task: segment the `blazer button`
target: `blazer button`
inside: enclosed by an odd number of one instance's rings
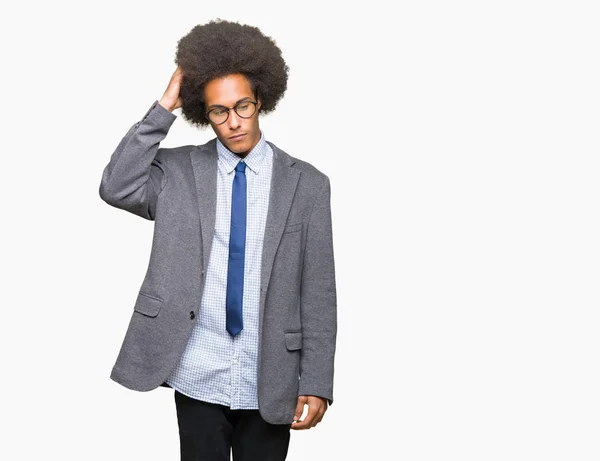
[[[190,319],[194,320],[193,319],[195,318],[195,314],[194,311],[190,311]]]

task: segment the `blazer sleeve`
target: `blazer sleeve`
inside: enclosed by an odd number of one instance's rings
[[[162,106],[156,100],[147,111],[143,118],[132,126],[121,140],[103,171],[99,191],[100,198],[112,206],[125,210],[149,220],[154,220],[157,200],[166,183],[167,177],[165,167],[164,149],[159,147],[160,142],[165,138],[171,125],[177,116]]]
[[[333,403],[333,387],[334,359],[337,329],[336,287],[334,262],[330,200],[330,179],[326,177],[317,195],[307,228],[307,235],[302,274],[301,298],[302,341],[299,395],[312,395],[327,398],[330,404]]]

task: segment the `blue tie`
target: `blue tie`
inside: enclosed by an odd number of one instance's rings
[[[226,329],[232,336],[236,336],[243,328],[242,307],[243,296],[246,229],[246,213],[247,209],[246,198],[246,186],[245,163],[241,161],[235,167],[236,174],[233,181],[229,249],[227,282],[226,301]]]

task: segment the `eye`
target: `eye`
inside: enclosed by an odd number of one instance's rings
[[[248,103],[243,103],[245,104],[241,104],[237,106],[239,108],[237,109],[245,110],[249,108],[250,104]]]
[[[220,109],[215,109],[212,111],[211,111],[214,115],[219,116],[221,116],[227,113],[227,111],[226,109],[218,108]]]

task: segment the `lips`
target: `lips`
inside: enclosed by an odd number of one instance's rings
[[[238,140],[242,139],[245,135],[246,134],[238,134],[240,135],[236,135],[229,138],[231,140]]]

